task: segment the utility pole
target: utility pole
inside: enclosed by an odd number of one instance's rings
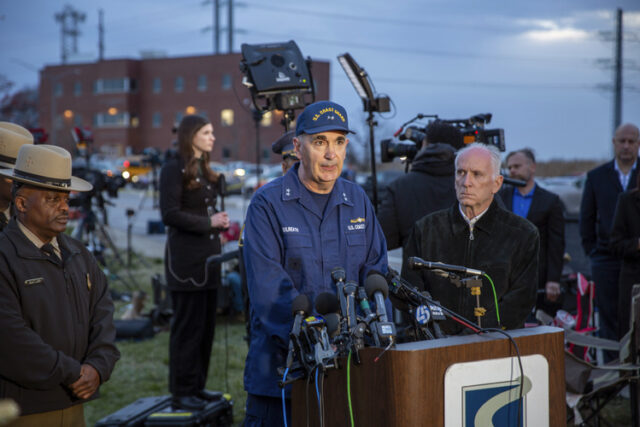
[[[86,15],[74,9],[69,5],[65,5],[63,11],[54,15],[56,21],[61,23],[61,59],[63,64],[66,64],[70,53],[78,53],[77,43],[77,39],[80,33],[78,29],[78,23],[84,22]]]
[[[234,31],[233,20],[233,0],[228,0],[228,53],[233,53],[233,35]]]
[[[214,52],[217,56],[220,52],[220,0],[213,0],[214,26],[213,30],[214,36]]]
[[[617,21],[616,26],[615,47],[614,90],[613,115],[613,134],[617,128],[621,124],[622,108],[622,68],[623,64],[622,55],[622,39],[623,29],[622,18],[623,14],[622,9],[618,8],[617,11]]]
[[[99,61],[102,61],[104,58],[104,25],[103,23],[104,13],[102,9],[99,9]]]

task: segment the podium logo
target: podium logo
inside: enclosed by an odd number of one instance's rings
[[[519,425],[523,427],[527,427],[526,420],[526,396],[532,388],[531,380],[525,375],[522,390],[522,403],[519,410],[520,378],[511,381],[462,387],[463,399],[463,427],[507,427]]]

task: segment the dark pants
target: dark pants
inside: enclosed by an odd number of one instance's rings
[[[595,284],[595,302],[599,312],[600,326],[599,337],[618,341],[618,282],[621,265],[620,261],[612,256],[597,254],[591,257],[591,263],[592,279]],[[609,361],[618,356],[614,351],[604,351],[605,362]]]
[[[284,426],[282,399],[278,398],[248,394],[246,404],[246,417],[244,423],[244,427],[280,427]],[[291,400],[286,398],[287,426],[291,426]]]
[[[214,336],[217,293],[217,289],[197,291],[171,291],[173,314],[171,325],[169,351],[169,389],[173,396],[185,396],[194,395],[205,387]]]

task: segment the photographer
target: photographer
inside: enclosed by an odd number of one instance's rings
[[[165,268],[168,286],[171,292],[173,315],[171,326],[169,356],[169,389],[172,394],[174,407],[193,410],[202,409],[208,400],[218,397],[205,390],[205,386],[215,329],[215,321],[217,288],[220,283],[220,266],[206,266],[207,257],[221,252],[219,232],[230,226],[227,212],[217,212],[215,207],[218,194],[218,175],[209,167],[209,155],[214,145],[213,125],[201,116],[189,115],[183,118],[177,130],[179,156],[168,161],[161,171],[160,184],[160,208],[163,222],[168,228],[168,237],[165,255]]]
[[[412,163],[410,172],[390,183],[385,197],[381,202],[378,218],[384,232],[389,250],[397,248],[405,245],[413,226],[417,220],[430,213],[450,207],[456,199],[454,184],[454,164],[455,152],[463,146],[463,137],[459,129],[451,125],[436,120],[426,127],[426,137],[422,142],[422,146],[416,155]]]

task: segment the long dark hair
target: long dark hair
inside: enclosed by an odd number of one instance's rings
[[[196,180],[199,174],[199,159],[194,156],[193,139],[199,130],[210,122],[202,116],[194,115],[188,115],[183,117],[177,129],[178,147],[179,153],[184,161],[184,165],[183,185],[188,189],[193,189],[198,188],[201,184]],[[202,171],[205,178],[212,183],[217,183],[218,175],[209,167],[209,152],[202,152],[203,165]]]

